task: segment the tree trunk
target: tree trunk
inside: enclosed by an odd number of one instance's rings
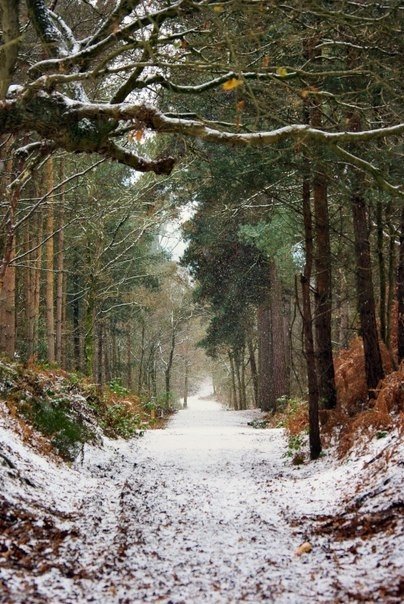
[[[170,347],[168,360],[167,365],[165,371],[165,397],[166,405],[168,406],[170,402],[170,398],[171,394],[170,390],[171,388],[171,373],[173,364],[174,356],[176,341],[176,327],[173,314],[172,313],[171,320],[171,330]]]
[[[264,302],[258,307],[257,314],[258,338],[258,375],[259,379],[258,390],[259,408],[264,411],[273,411],[271,403],[271,351],[270,328],[270,310],[268,302]]]
[[[74,289],[73,294],[72,307],[73,329],[73,345],[74,367],[76,371],[82,371],[81,354],[80,327],[80,314],[79,291],[79,279],[77,274],[73,274],[73,287]]]
[[[258,391],[259,389],[258,374],[254,348],[252,338],[249,338],[248,340],[249,362],[253,385],[254,401],[254,406],[257,407],[259,406],[259,396]]]
[[[16,235],[15,230],[17,207],[20,196],[20,185],[13,186],[12,181],[15,167],[12,160],[8,159],[5,166],[6,171],[4,200],[7,208],[6,230],[3,247],[3,256],[0,263],[0,349],[12,359],[15,353],[16,337],[15,294],[16,276],[15,267],[13,261],[15,257],[16,243],[15,239]],[[11,155],[11,149],[12,143],[5,143],[5,149],[6,155]],[[23,162],[19,161],[16,170],[21,171]]]
[[[26,348],[22,349],[23,354],[25,361],[30,356],[28,351],[30,338],[29,329],[29,320],[32,304],[32,289],[33,285],[32,280],[32,269],[31,265],[32,261],[32,254],[30,253],[31,245],[31,237],[30,226],[27,222],[23,228],[23,232],[22,236],[23,242],[23,246],[22,250],[25,257],[25,266],[23,270],[22,287],[22,297],[25,302],[23,307],[24,319],[24,330],[23,337]]]
[[[57,256],[57,268],[56,297],[56,331],[55,350],[56,362],[62,367],[63,345],[63,326],[64,304],[64,205],[65,201],[64,196],[64,190],[62,190],[62,195],[59,208],[59,221],[58,228],[59,228],[57,240],[58,245]],[[63,170],[61,170],[61,177],[63,180]]]
[[[97,321],[97,358],[96,367],[97,383],[99,388],[102,389],[104,382],[104,371],[103,373],[104,365],[104,326],[101,320],[99,318]]]
[[[240,351],[238,355],[238,359],[240,370],[240,408],[244,410],[247,408],[247,398],[246,385],[245,366],[245,362],[244,358],[245,354],[245,346]]]
[[[347,285],[344,270],[339,268],[337,278],[336,304],[337,318],[337,330],[336,339],[339,345],[339,347],[343,349],[348,347],[349,337],[349,306],[347,298]]]
[[[321,159],[317,158],[315,163],[313,177],[313,199],[315,246],[313,255],[316,277],[314,326],[315,330],[316,362],[319,398],[319,404],[326,409],[332,409],[336,407],[336,394],[332,344],[332,331],[331,327],[332,315],[332,286],[330,228],[328,206],[328,186],[325,167]],[[321,102],[320,97],[314,96],[305,104],[305,121],[310,123],[314,128],[321,129],[323,119]],[[322,50],[317,45],[319,36],[315,35],[306,41],[304,52],[308,59],[315,59],[320,65],[322,62]]]
[[[139,396],[142,392],[143,388],[143,375],[144,371],[143,364],[144,366],[145,347],[145,324],[143,320],[142,321],[141,339],[140,356],[139,362],[138,385],[138,392]]]
[[[272,367],[271,372],[272,376],[271,383],[271,409],[276,412],[277,401],[279,398],[289,393],[289,381],[286,362],[286,351],[284,327],[282,284],[280,280],[275,262],[270,259],[269,264],[270,296],[270,319],[271,337],[272,359]]]
[[[144,382],[146,386],[147,392],[149,397],[156,396],[156,391],[155,366],[155,344],[151,343],[144,369],[144,373],[145,377]]]
[[[327,180],[323,173],[317,172],[313,181],[313,190],[315,237],[316,244],[315,251],[316,284],[315,297],[315,310],[316,360],[318,378],[319,398],[320,405],[326,409],[333,409],[336,405],[336,395],[332,345],[332,332],[331,328],[332,310],[331,253],[327,193]]]
[[[1,349],[8,357],[13,358],[16,350],[16,310],[15,305],[16,283],[16,270],[13,262],[15,255],[15,245],[16,247],[15,237],[13,237],[12,244],[11,253],[9,257],[9,262],[3,276],[3,282],[0,297],[1,319],[0,323],[1,343]]]
[[[383,342],[387,343],[386,314],[386,274],[384,260],[384,249],[383,218],[383,205],[379,197],[377,202],[376,209],[377,235],[377,253],[379,276],[379,312],[380,332],[380,336]]]
[[[2,44],[0,48],[0,100],[4,99],[13,76],[18,55],[21,38],[19,18],[19,0],[2,0],[0,14],[2,34]]]
[[[95,335],[95,319],[96,313],[94,295],[91,286],[87,296],[85,315],[85,328],[84,343],[85,367],[86,375],[94,377],[96,380],[96,376],[94,373],[94,365],[95,361],[94,357]]]
[[[185,359],[184,368],[184,381],[183,402],[183,409],[187,408],[188,402],[188,391],[189,385],[188,387],[189,375],[189,363],[188,358]]]
[[[230,363],[231,375],[232,397],[231,403],[232,407],[236,410],[238,409],[238,401],[237,394],[236,375],[235,365],[233,355],[229,350],[228,354]]]
[[[24,286],[25,290],[25,332],[26,354],[26,361],[32,356],[32,341],[31,318],[33,311],[35,274],[34,263],[34,252],[29,252],[33,246],[34,238],[35,221],[32,221],[32,224],[26,224],[25,253],[28,253],[27,260],[27,267],[25,270]]]
[[[237,404],[237,410],[241,410],[243,407],[242,392],[241,373],[241,369],[240,356],[238,352],[233,352],[233,359],[235,372],[236,382]]]
[[[188,402],[189,378],[190,359],[189,358],[189,321],[186,324],[186,330],[184,352],[184,368],[183,401],[183,408],[187,408]]]
[[[133,373],[132,368],[133,370],[132,363],[132,337],[131,326],[129,322],[127,324],[127,331],[126,335],[127,343],[126,349],[127,357],[127,389],[132,390],[133,385],[132,381]]]
[[[309,433],[310,455],[311,459],[317,459],[321,452],[321,445],[319,423],[319,394],[316,369],[316,364],[313,333],[312,326],[312,317],[310,291],[310,287],[313,259],[313,243],[312,220],[310,197],[310,182],[308,177],[304,177],[303,182],[303,190],[302,194],[303,202],[303,212],[305,239],[305,261],[304,272],[301,276],[302,296],[303,314],[302,318],[303,322],[304,346],[306,359],[309,402]]]
[[[104,377],[106,383],[110,383],[112,379],[111,369],[110,356],[109,351],[110,353],[110,324],[108,321],[108,324],[104,323],[103,334],[104,332],[104,343],[103,347],[104,351]]]
[[[43,242],[43,214],[41,209],[38,210],[36,220],[37,224],[35,245],[37,249],[34,253],[36,254],[33,266],[34,271],[33,276],[33,292],[32,311],[30,314],[30,339],[31,343],[30,352],[30,356],[38,354],[39,340],[40,301],[41,285],[43,250],[42,240]]]
[[[45,296],[46,304],[46,323],[47,345],[47,359],[49,363],[55,363],[55,327],[54,304],[54,213],[53,200],[50,194],[47,201],[46,235],[47,239],[45,244],[46,256],[46,292]],[[45,183],[47,192],[51,192],[54,186],[53,161],[50,157],[45,166]]]
[[[285,366],[287,382],[286,383],[287,390],[285,393],[286,397],[290,395],[292,367],[292,339],[291,334],[292,312],[292,296],[283,290],[283,324],[284,336],[285,358]]]
[[[120,345],[120,340],[119,336],[122,331],[122,323],[119,321],[117,321],[116,324],[115,350],[116,362],[116,369],[115,374],[119,376],[122,372],[123,363],[122,358],[122,348]]]
[[[356,177],[351,197],[351,204],[353,219],[355,247],[356,276],[358,311],[360,316],[361,332],[364,348],[366,379],[370,397],[374,395],[374,391],[379,381],[384,375],[378,337],[376,318],[376,311],[374,295],[371,262],[370,247],[367,224],[367,210],[365,201],[362,194],[359,181]]]
[[[147,389],[150,397],[157,398],[157,383],[156,360],[156,343],[151,343],[146,365],[145,364],[146,384]]]
[[[397,275],[397,288],[398,310],[398,362],[400,363],[404,358],[404,208],[403,206],[401,213],[400,237],[399,248],[399,257]]]
[[[386,320],[386,335],[387,339],[386,344],[390,351],[391,348],[391,338],[393,329],[392,321],[393,309],[396,293],[396,230],[391,220],[389,220],[389,236],[388,259],[388,290],[387,297]]]
[[[157,396],[157,374],[156,357],[155,350],[153,347],[153,352],[151,370],[151,389],[152,395],[156,400]]]

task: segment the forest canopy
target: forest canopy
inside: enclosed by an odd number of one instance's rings
[[[173,133],[220,144],[264,147],[283,144],[328,147],[336,158],[370,174],[382,187],[401,194],[396,178],[397,142],[404,129],[400,113],[402,93],[402,64],[398,29],[403,10],[400,2],[306,2],[276,3],[253,0],[205,0],[92,2],[31,0],[1,0],[2,41],[0,66],[0,133],[25,137],[18,151],[21,158],[62,148],[72,152],[98,153],[143,172],[170,173],[178,156],[171,141],[154,160],[141,155],[136,144],[140,132]],[[321,105],[327,102],[327,110],[321,121],[307,123],[302,112],[302,104]],[[370,162],[366,152],[371,143],[385,147],[392,161]],[[189,97],[208,95],[209,103],[189,111]],[[223,109],[233,105],[233,116],[223,120]]]

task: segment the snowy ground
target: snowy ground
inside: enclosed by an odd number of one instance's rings
[[[329,456],[300,468],[291,466],[285,455],[286,444],[281,430],[257,430],[246,425],[258,413],[229,411],[210,399],[192,397],[187,409],[176,414],[166,430],[149,431],[144,438],[129,443],[108,441],[103,450],[89,448],[75,470],[41,457],[19,442],[10,429],[13,420],[3,417],[0,427],[0,478],[4,497],[0,516],[4,530],[0,543],[0,603],[119,603],[156,602],[179,604],[255,602],[297,603],[400,602],[400,572],[402,577],[404,543],[400,496],[403,463],[396,433],[375,443],[365,457],[353,457],[341,464]],[[314,549],[299,557],[295,549],[308,540]]]

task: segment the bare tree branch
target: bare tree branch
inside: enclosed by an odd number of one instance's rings
[[[168,133],[179,134],[200,139],[209,142],[234,146],[262,147],[277,144],[287,140],[299,141],[303,143],[312,142],[331,146],[342,143],[359,143],[401,136],[404,131],[404,123],[376,129],[357,132],[333,132],[320,130],[305,124],[294,124],[273,130],[250,133],[230,132],[213,128],[198,120],[169,117],[153,107],[143,104],[118,104],[86,103],[71,100],[66,96],[56,93],[50,94],[40,92],[31,96],[0,102],[0,133],[27,132],[34,131],[68,151],[91,153],[95,152],[142,172],[152,171],[158,174],[170,174],[176,160],[171,157],[155,160],[140,157],[134,152],[118,146],[112,139],[121,122],[133,122],[133,128],[142,127],[158,133]],[[375,176],[375,168],[366,170]],[[362,166],[365,170],[367,163],[363,162]]]

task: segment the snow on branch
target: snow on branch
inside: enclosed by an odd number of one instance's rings
[[[327,77],[353,77],[366,75],[366,70],[358,69],[349,70],[308,72],[307,71],[285,67],[283,73],[278,73],[276,70],[264,72],[241,72],[229,71],[200,84],[195,85],[177,84],[168,78],[161,74],[156,74],[148,76],[145,80],[139,80],[133,88],[143,88],[154,84],[158,84],[163,87],[174,92],[185,94],[198,94],[218,87],[233,78],[244,80],[267,81],[276,80],[283,81],[292,80],[301,77],[305,79],[316,79]],[[320,91],[315,94],[324,94]]]
[[[157,132],[178,133],[198,138],[212,142],[238,145],[243,146],[262,146],[274,144],[289,139],[309,140],[326,143],[349,143],[373,140],[401,135],[404,131],[404,123],[381,128],[356,132],[350,131],[331,132],[317,129],[305,124],[295,124],[268,131],[262,131],[254,133],[237,133],[223,131],[209,127],[202,121],[168,117],[157,109],[148,105],[128,104],[123,103],[114,105],[106,104],[87,103],[82,105],[72,104],[72,108],[79,116],[91,118],[102,115],[119,120],[127,120],[136,119],[143,122],[145,126]]]
[[[344,159],[346,163],[351,164],[363,171],[372,175],[379,187],[381,189],[394,195],[399,195],[400,197],[404,197],[404,191],[401,185],[399,186],[395,186],[388,182],[383,176],[381,170],[365,160],[356,156],[337,145],[333,146],[333,147],[337,154]]]
[[[46,49],[46,52],[54,56],[65,56],[68,52],[66,42],[64,37],[56,26],[51,11],[47,8],[45,0],[26,0],[29,15],[39,38]]]
[[[304,142],[314,142],[328,145],[336,151],[338,155],[342,156],[350,163],[372,175],[381,188],[395,194],[404,195],[400,187],[396,187],[390,184],[384,179],[380,170],[364,160],[341,148],[337,143],[350,143],[371,141],[401,135],[404,131],[404,122],[393,126],[355,132],[350,131],[336,132],[323,131],[304,124],[294,124],[269,131],[264,131],[253,133],[237,133],[215,129],[208,126],[202,121],[169,117],[154,108],[143,105],[127,105],[122,103],[114,106],[108,105],[92,105],[88,104],[78,109],[79,114],[88,117],[93,117],[103,112],[118,120],[122,119],[129,120],[134,119],[143,123],[148,128],[159,133],[176,133],[201,139],[214,143],[241,146],[261,146],[273,145],[289,139]]]
[[[59,93],[46,93],[42,90],[36,93],[24,94],[0,103],[0,133],[36,132],[43,138],[59,147],[72,152],[98,153],[142,172],[152,171],[158,174],[168,174],[172,171],[175,161],[172,157],[154,160],[140,157],[134,152],[117,145],[114,139],[124,130],[143,128],[159,133],[179,134],[213,143],[238,146],[263,147],[278,144],[287,140],[303,143],[314,143],[328,146],[350,163],[372,175],[380,185],[395,193],[400,193],[401,189],[386,184],[380,171],[371,164],[342,149],[341,144],[360,143],[400,136],[404,131],[404,123],[371,130],[330,132],[318,129],[305,124],[293,124],[272,130],[249,133],[241,132],[233,132],[228,128],[222,130],[200,120],[166,115],[154,107],[144,104],[112,103],[94,103],[75,101]]]
[[[78,52],[68,55],[60,53],[58,58],[53,58],[49,60],[40,61],[30,68],[31,73],[45,73],[54,70],[58,70],[71,68],[76,65],[79,65],[81,69],[87,68],[88,64],[93,58],[98,57],[109,48],[116,45],[120,40],[126,40],[128,36],[132,36],[136,32],[151,26],[159,26],[167,20],[177,17],[181,6],[185,3],[185,0],[180,0],[173,5],[132,20],[127,25],[115,23],[114,28],[110,31],[109,25],[105,30],[105,37],[96,34],[91,40],[87,40],[83,48]],[[31,3],[35,0],[29,0]]]

